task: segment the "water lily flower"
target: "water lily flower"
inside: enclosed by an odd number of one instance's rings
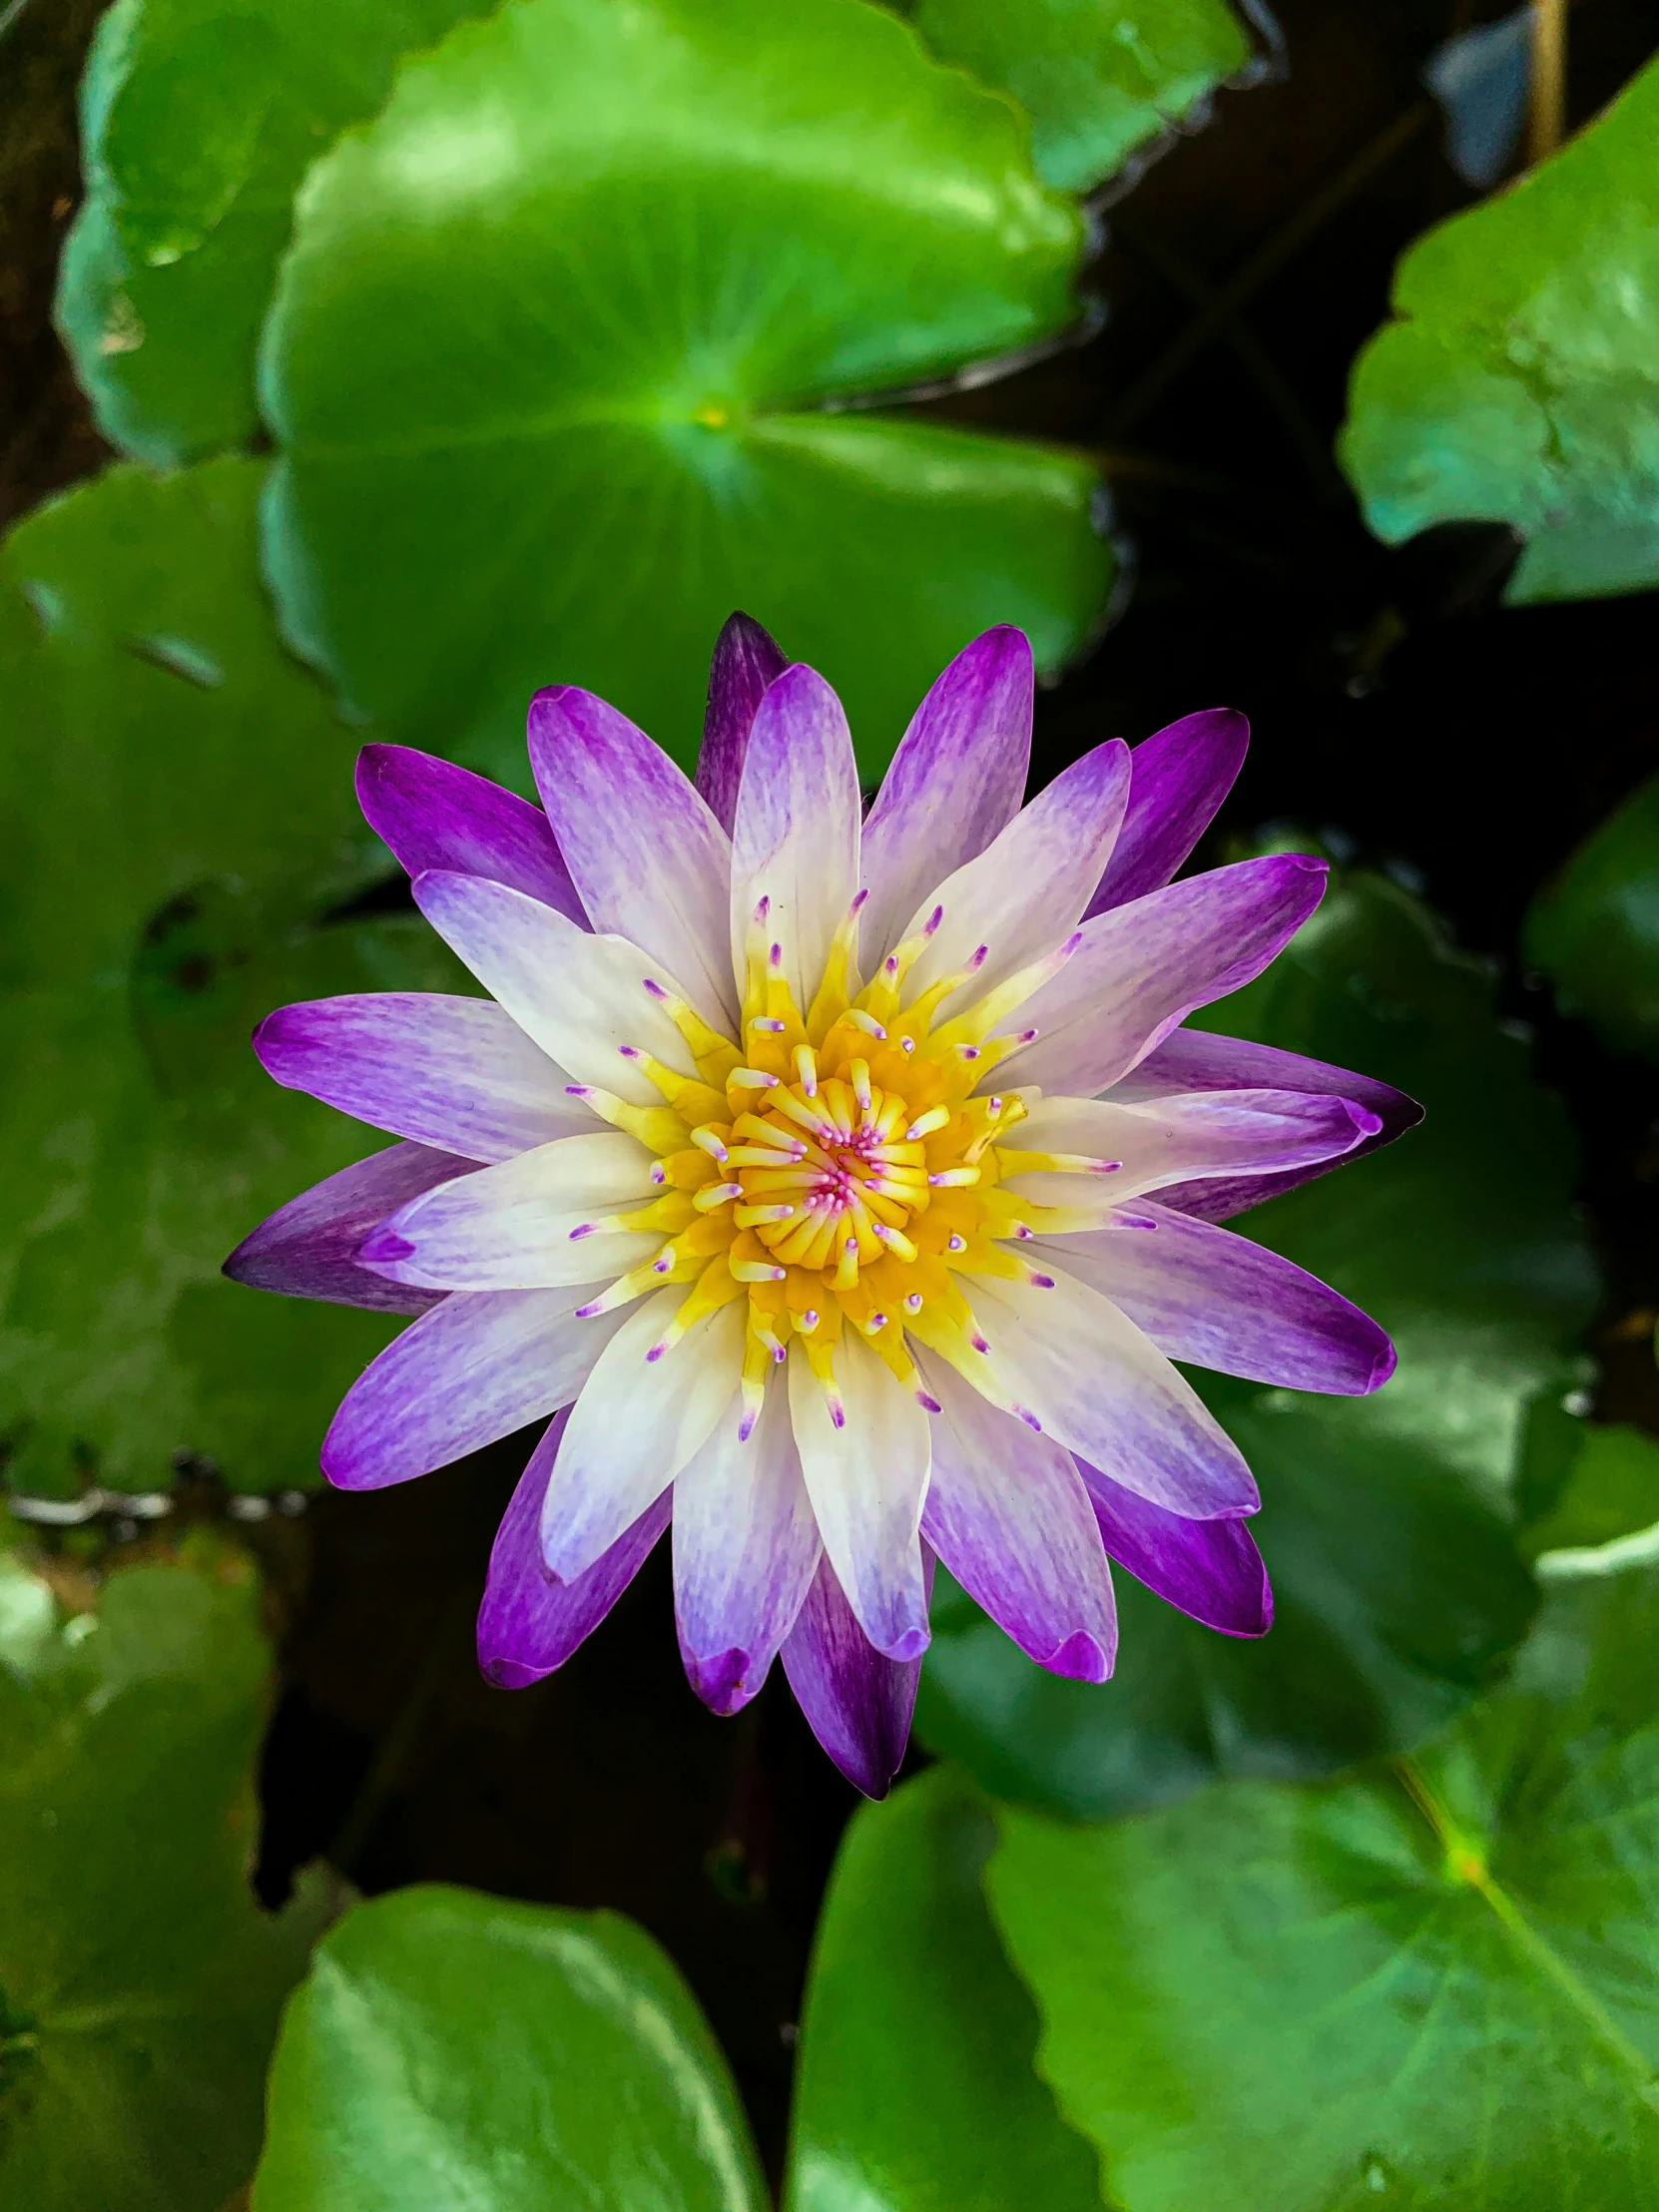
[[[1233,1636],[1266,1631],[1272,1596],[1245,1520],[1260,1503],[1249,1466],[1173,1361],[1301,1389],[1368,1392],[1393,1368],[1386,1336],[1343,1297],[1219,1221],[1394,1136],[1417,1110],[1388,1086],[1288,1053],[1181,1026],[1189,1014],[1258,976],[1316,908],[1327,872],[1319,859],[1274,854],[1173,881],[1237,774],[1249,733],[1236,713],[1197,713],[1142,744],[1102,743],[1023,807],[1032,711],[1032,656],[1021,632],[999,627],[966,648],[923,700],[866,818],[845,716],[828,683],[738,616],[719,641],[697,785],[617,710],[568,686],[535,697],[528,742],[541,809],[436,758],[374,744],[358,766],[364,814],[410,874],[418,907],[490,996],[358,995],[281,1008],[255,1042],[270,1074],[401,1139],[284,1206],[226,1263],[243,1283],[418,1317],[347,1392],[321,1448],[326,1476],[352,1490],[401,1482],[546,1419],[495,1542],[478,1634],[485,1673],[515,1687],[557,1668],[602,1619],[671,1524],[677,1628],[691,1684],[721,1714],[753,1699],[778,1655],[822,1744],[857,1787],[879,1796],[904,1755],[937,1557],[1033,1661],[1094,1683],[1111,1673],[1117,1637],[1109,1557],[1195,1618]]]

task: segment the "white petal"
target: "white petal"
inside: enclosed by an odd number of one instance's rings
[[[696,1689],[717,1711],[733,1712],[755,1695],[806,1597],[822,1548],[794,1437],[787,1382],[781,1376],[768,1387],[760,1419],[747,1441],[740,1441],[741,1398],[736,1396],[704,1446],[676,1477],[673,1534],[676,1613],[682,1650]]]
[[[942,921],[911,971],[909,995],[965,965],[982,943],[989,951],[976,980],[975,995],[1053,950],[1077,924],[1097,885],[1121,824],[1129,788],[1129,749],[1112,740],[1066,770],[1006,827],[984,852],[958,869],[919,905],[905,934],[919,931],[936,905],[943,908]]]
[[[875,1650],[900,1661],[918,1657],[928,1639],[926,1593],[917,1531],[932,1457],[928,1417],[913,1394],[851,1330],[844,1332],[834,1354],[834,1370],[844,1409],[843,1425],[833,1424],[827,1400],[799,1346],[791,1346],[789,1381],[792,1415],[805,1478],[825,1547],[851,1608]]]
[[[985,1276],[962,1279],[988,1351],[946,1354],[975,1387],[1134,1492],[1193,1519],[1252,1512],[1260,1505],[1256,1485],[1239,1450],[1186,1381],[1116,1306],[1098,1292],[1055,1270],[1050,1289]]]
[[[1038,1100],[1008,1140],[1016,1149],[1092,1158],[1106,1165],[1090,1173],[1016,1173],[1008,1178],[1011,1189],[1050,1205],[1095,1207],[1103,1213],[1132,1196],[1189,1180],[1293,1169],[1353,1151],[1377,1126],[1377,1118],[1339,1098],[1309,1097],[1289,1092],[1236,1090],[1170,1096],[1155,1104],[1127,1105],[1116,1100],[1051,1097]]]
[[[431,924],[525,1032],[580,1083],[604,1087],[639,1105],[661,1105],[661,1093],[619,1050],[625,1044],[647,1051],[682,1074],[696,1074],[685,1041],[646,986],[648,979],[683,997],[684,991],[665,966],[622,938],[583,931],[553,909],[497,882],[451,873],[426,873],[413,886],[415,901]]]
[[[574,687],[557,687],[537,694],[529,714],[529,747],[536,779],[564,860],[595,931],[618,933],[672,964],[688,978],[697,1003],[736,1018],[727,954],[731,840],[689,780],[659,747],[608,703]]]
[[[1029,1656],[1071,1676],[1099,1682],[1109,1674],[1116,1649],[1116,1616],[1109,1566],[1088,1492],[1071,1456],[1058,1443],[990,1403],[945,1362],[917,1347],[918,1367],[942,1409],[932,1419],[933,1465],[923,1519],[923,1532],[953,1575]]]
[[[768,931],[784,948],[785,966],[804,1014],[816,992],[835,932],[857,890],[861,808],[856,768],[846,719],[833,692],[815,671],[796,663],[766,691],[755,719],[745,760],[734,827],[731,924],[734,967],[741,996],[745,976],[748,933],[757,902],[769,899]]]
[[[643,1512],[699,1450],[731,1401],[740,1377],[747,1310],[746,1301],[733,1302],[695,1326],[674,1347],[654,1362],[648,1358],[688,1293],[681,1285],[662,1292],[631,1312],[595,1366],[571,1412],[549,1484],[541,1527],[544,1558],[551,1571],[568,1583],[592,1564]]]
[[[1023,632],[1006,624],[980,635],[936,679],[908,727],[862,828],[861,871],[868,896],[862,915],[863,970],[867,976],[898,940],[919,899],[987,847],[1020,810],[1028,771],[1034,680],[1031,648]]]
[[[651,1186],[652,1153],[621,1131],[605,1131],[556,1141],[422,1195],[432,1199],[452,1191],[452,1203],[433,1207],[416,1198],[394,1215],[361,1247],[360,1259],[393,1282],[470,1290],[524,1289],[607,1281],[650,1258],[666,1242],[666,1232],[577,1234],[599,1217],[650,1203],[660,1194]]]

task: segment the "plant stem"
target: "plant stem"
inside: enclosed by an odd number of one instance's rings
[[[1558,149],[1564,134],[1567,0],[1531,0],[1531,80],[1528,136],[1529,158],[1532,165],[1546,159]]]

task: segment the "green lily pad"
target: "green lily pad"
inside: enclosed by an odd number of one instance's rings
[[[911,30],[865,0],[735,0],[715,10],[688,0],[523,0],[404,66],[384,113],[342,139],[308,176],[265,339],[261,392],[281,452],[266,516],[266,558],[290,638],[388,731],[521,774],[524,702],[539,684],[574,681],[608,696],[688,763],[698,739],[711,643],[733,605],[743,605],[843,692],[866,774],[878,771],[936,670],[975,632],[999,620],[1022,624],[1048,670],[1080,645],[1105,605],[1113,559],[1091,522],[1097,476],[1081,457],[854,409],[847,402],[1043,342],[1073,322],[1085,232],[1077,209],[1037,183],[1022,121],[1005,100],[925,58]]]
[[[1585,1425],[1565,1486],[1549,1511],[1528,1524],[1523,1539],[1529,1555],[1593,1549],[1645,1533],[1659,1523],[1659,1441],[1636,1428],[1621,1424]]]
[[[258,1825],[250,1772],[262,1731],[268,1652],[259,1630],[257,1582],[247,1556],[198,1534],[168,1563],[137,1564],[112,1573],[93,1609],[66,1618],[25,1554],[0,1551],[0,2202],[37,2212],[214,2212],[252,2173],[261,2138],[264,2080],[282,2002],[326,1914],[321,1885],[312,1881],[277,1920],[258,1909],[247,1881]]]
[[[1659,778],[1639,787],[1572,855],[1556,878],[1533,900],[1522,932],[1524,956],[1552,979],[1564,1010],[1586,1017],[1612,1047],[1659,1059]]]
[[[318,918],[385,867],[358,823],[350,781],[355,744],[315,684],[280,651],[257,580],[255,515],[262,465],[230,458],[166,480],[119,468],[20,524],[0,550],[0,689],[7,729],[0,790],[10,848],[0,892],[0,1046],[8,1072],[0,1114],[0,1426],[14,1488],[62,1495],[93,1479],[119,1491],[166,1487],[180,1452],[214,1457],[233,1486],[259,1488],[315,1480],[317,1444],[337,1395],[390,1334],[385,1317],[276,1301],[220,1279],[224,1256],[270,1210],[376,1145],[368,1131],[268,1081],[248,1046],[253,1023],[283,1001],[350,989],[452,987],[457,970],[413,916],[318,926]]]
[[[997,1834],[990,1808],[959,1770],[941,1765],[907,1783],[885,1803],[860,1808],[843,1841],[817,1935],[795,2086],[788,2212],[1091,2212],[1100,2205],[1093,2154],[1057,2117],[1050,2093],[1031,2071],[1038,2021],[1030,1999],[1007,1963],[985,1908],[979,1879]]]
[[[1032,116],[1034,160],[1040,177],[1059,190],[1086,194],[1123,168],[1134,154],[1172,129],[1198,120],[1215,88],[1246,69],[1253,53],[1249,35],[1225,0],[1136,0],[1136,4],[1100,4],[1100,0],[1047,0],[1015,6],[1008,0],[916,0],[903,8],[936,56],[973,71],[984,82],[1007,90]]]
[[[65,246],[55,314],[103,433],[125,451],[163,467],[248,442],[260,428],[253,376],[258,336],[290,228],[293,196],[307,166],[346,124],[371,116],[385,98],[399,56],[432,44],[457,21],[482,11],[488,0],[336,0],[326,8],[246,0],[117,0],[99,23],[82,88],[82,142],[88,191]]]
[[[1092,1820],[1178,1796],[1217,1775],[1319,1775],[1380,1750],[1408,1748],[1467,1704],[1525,1630],[1535,1597],[1513,1536],[1532,1414],[1559,1402],[1577,1376],[1573,1350],[1596,1304],[1595,1270],[1572,1204],[1574,1148],[1562,1107],[1530,1080],[1528,1048],[1496,1020],[1488,975],[1446,949],[1421,906],[1389,882],[1360,873],[1338,882],[1292,946],[1259,981],[1213,1010],[1204,1024],[1394,1082],[1426,1107],[1425,1121],[1390,1147],[1271,1202],[1233,1224],[1330,1282],[1390,1330],[1400,1354],[1397,1375],[1372,1398],[1331,1398],[1194,1375],[1257,1472],[1265,1502],[1255,1528],[1276,1589],[1276,1624],[1260,1642],[1233,1641],[1193,1624],[1119,1571],[1119,1670],[1104,1687],[1061,1681],[1034,1667],[941,1576],[916,1722],[926,1743],[961,1758],[992,1792]]]
[[[1659,1778],[1653,1683],[1659,1663],[1659,1546],[1649,1537],[1644,1555],[1577,1554],[1578,1572],[1556,1575],[1511,1685],[1416,1754],[1322,1787],[1230,1783],[1175,1809],[1092,1831],[1009,1810],[986,1881],[993,1914],[1045,2019],[1038,2063],[1068,2118],[1098,2144],[1111,2188],[1128,2212],[1178,2212],[1239,2203],[1259,2212],[1355,2212],[1374,2203],[1422,2212],[1593,2212],[1650,2201],[1659,2146],[1659,1834],[1652,1815]]]
[[[1651,152],[1659,122],[1659,62],[1654,62],[1591,125],[1513,187],[1428,233],[1399,262],[1391,298],[1396,318],[1373,339],[1356,364],[1340,454],[1376,534],[1393,544],[1437,522],[1464,519],[1509,522],[1528,542],[1506,592],[1514,604],[1643,590],[1659,584],[1659,183]]]
[[[252,2198],[261,2212],[542,2212],[557,2204],[598,2212],[761,2212],[768,2200],[745,2118],[720,2050],[690,1991],[650,1936],[623,1917],[516,1904],[455,1888],[419,1885],[358,1907],[319,1944],[310,1974],[288,2007],[271,2077],[269,2131]]]

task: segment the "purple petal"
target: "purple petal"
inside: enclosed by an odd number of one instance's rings
[[[975,1275],[962,1279],[981,1334],[972,1351],[950,1337],[936,1345],[983,1393],[1068,1449],[1102,1466],[1113,1478],[1175,1511],[1196,1518],[1255,1512],[1260,1502],[1256,1484],[1237,1445],[1189,1383],[1118,1306],[1071,1272],[1070,1248],[1079,1238],[1044,1244],[1045,1275],[1026,1281]],[[911,1324],[915,1334],[931,1346],[926,1312]],[[1051,1251],[1063,1254],[1064,1265],[1049,1259]]]
[[[940,675],[917,710],[884,779],[863,829],[862,880],[870,895],[863,914],[862,940],[865,970],[872,973],[928,892],[988,847],[1019,811],[1028,771],[1034,682],[1031,646],[1022,631],[1003,625],[976,638]]]
[[[1080,944],[1064,968],[1010,1019],[1037,1030],[1037,1042],[1017,1057],[1017,1081],[1067,1095],[1091,1096],[1116,1083],[1192,1011],[1243,986],[1265,969],[1318,905],[1327,881],[1327,862],[1302,855],[1276,855],[1234,864],[1172,885],[1098,915],[1082,925]]]
[[[545,1563],[563,1580],[573,1581],[601,1555],[699,1452],[724,1415],[736,1429],[741,1416],[736,1382],[742,1367],[747,1303],[732,1302],[695,1323],[681,1340],[662,1351],[662,1340],[686,1296],[675,1287],[618,1312],[603,1352],[592,1364],[566,1428],[544,1499],[541,1538]]]
[[[765,691],[789,664],[769,632],[741,610],[729,617],[717,641],[712,663],[705,723],[695,787],[729,835],[733,830],[743,767],[754,719]]]
[[[1055,951],[1077,922],[1118,832],[1128,788],[1128,748],[1111,739],[1070,765],[1023,809],[985,851],[928,892],[903,933],[919,931],[935,910],[941,917],[906,979],[907,997],[978,959],[975,996]]]
[[[485,1446],[566,1404],[575,1396],[623,1315],[578,1323],[571,1316],[584,1291],[576,1289],[451,1295],[416,1322],[372,1362],[344,1397],[322,1446],[321,1466],[329,1481],[347,1490],[376,1488],[414,1478]]]
[[[222,1272],[231,1279],[257,1289],[398,1314],[419,1315],[438,1303],[444,1292],[395,1284],[356,1263],[357,1249],[376,1226],[406,1203],[441,1184],[473,1171],[474,1162],[412,1143],[398,1143],[348,1167],[307,1190],[266,1219],[225,1261]]]
[[[661,1094],[627,1047],[653,1055],[685,1075],[695,1071],[685,1040],[661,1004],[664,986],[680,989],[666,966],[619,936],[578,930],[563,915],[507,887],[477,878],[435,871],[416,877],[412,890],[417,907],[523,1032],[576,1084],[605,1087],[638,1105],[661,1105]],[[595,1126],[584,1110],[582,1126]]]
[[[1187,1520],[1127,1490],[1081,1459],[1076,1468],[1088,1492],[1107,1552],[1147,1587],[1206,1626],[1239,1637],[1260,1637],[1272,1627],[1273,1601],[1267,1570],[1243,1518]]]
[[[942,1361],[918,1350],[918,1366],[942,1410],[932,1418],[932,1472],[922,1517],[923,1535],[959,1582],[1027,1655],[1053,1673],[1097,1683],[1108,1679],[1115,1659],[1117,1628],[1110,1574],[1087,1492],[1067,1451],[985,1400]]]
[[[529,708],[528,739],[531,762],[549,819],[594,930],[624,936],[676,972],[705,1018],[738,1017],[729,946],[730,838],[680,768],[627,718],[593,694],[568,686],[538,692]]]
[[[1047,1096],[1035,1102],[1017,1134],[1017,1146],[1032,1153],[1079,1157],[1106,1164],[1084,1172],[1027,1168],[1005,1153],[1003,1173],[1018,1191],[1044,1203],[1090,1207],[1101,1227],[1113,1202],[1198,1179],[1277,1172],[1353,1153],[1366,1135],[1377,1132],[1378,1117],[1349,1099],[1283,1091],[1226,1091],[1171,1094],[1158,1101],[1125,1105],[1118,1091],[1097,1100]]]
[[[365,818],[411,876],[434,868],[478,875],[509,885],[553,906],[584,928],[589,924],[551,828],[541,810],[492,782],[438,758],[400,746],[376,743],[361,750],[356,769],[356,792]]]
[[[922,1661],[891,1661],[877,1653],[862,1632],[826,1554],[781,1653],[794,1694],[821,1745],[846,1779],[868,1798],[883,1799],[904,1757]],[[930,1595],[933,1559],[929,1546],[922,1547]]]
[[[679,1475],[675,1484],[674,1563],[676,1622],[687,1675],[700,1698],[720,1715],[734,1714],[758,1693],[811,1585],[822,1549],[794,1438],[786,1388],[769,1387],[759,1422],[748,1440],[741,1440],[736,1423],[724,1421]]]
[[[823,678],[805,664],[793,664],[766,692],[752,727],[734,827],[731,889],[731,941],[734,967],[743,973],[749,929],[759,898],[768,899],[768,927],[782,947],[784,966],[804,1010],[814,997],[836,931],[857,891],[861,802],[850,735],[839,700]]]
[[[1136,1201],[1134,1216],[1156,1228],[1121,1226],[1051,1240],[1038,1237],[1023,1249],[1035,1259],[1039,1251],[1105,1296],[1134,1322],[1167,1358],[1279,1386],[1346,1395],[1366,1395],[1385,1382],[1395,1368],[1395,1353],[1386,1333],[1357,1307],[1313,1276],[1250,1239],[1151,1201]]]
[[[594,1117],[567,1093],[568,1074],[543,1054],[501,1008],[484,999],[417,993],[358,994],[291,1005],[271,1013],[255,1032],[253,1048],[272,1077],[376,1127],[477,1162],[497,1162],[557,1138],[597,1127]]]
[[[500,1688],[520,1689],[559,1668],[603,1619],[631,1582],[669,1523],[673,1504],[673,1489],[664,1491],[617,1541],[576,1580],[563,1584],[549,1573],[541,1558],[539,1529],[543,1498],[567,1413],[555,1413],[516,1487],[493,1544],[477,1629],[479,1665],[486,1678]]]
[[[1264,1087],[1351,1099],[1378,1117],[1381,1127],[1345,1156],[1351,1163],[1387,1144],[1421,1120],[1423,1110],[1414,1100],[1385,1083],[1292,1052],[1207,1031],[1183,1028],[1173,1032],[1113,1088],[1113,1097],[1126,1103],[1157,1100],[1174,1092]],[[1218,1222],[1329,1171],[1337,1160],[1271,1174],[1257,1173],[1172,1187],[1160,1192],[1161,1202],[1206,1220]]]
[[[1217,709],[1190,715],[1154,734],[1132,751],[1129,803],[1120,836],[1087,911],[1091,915],[1140,897],[1169,883],[1211,823],[1241,769],[1249,745],[1249,721],[1236,711]]]

